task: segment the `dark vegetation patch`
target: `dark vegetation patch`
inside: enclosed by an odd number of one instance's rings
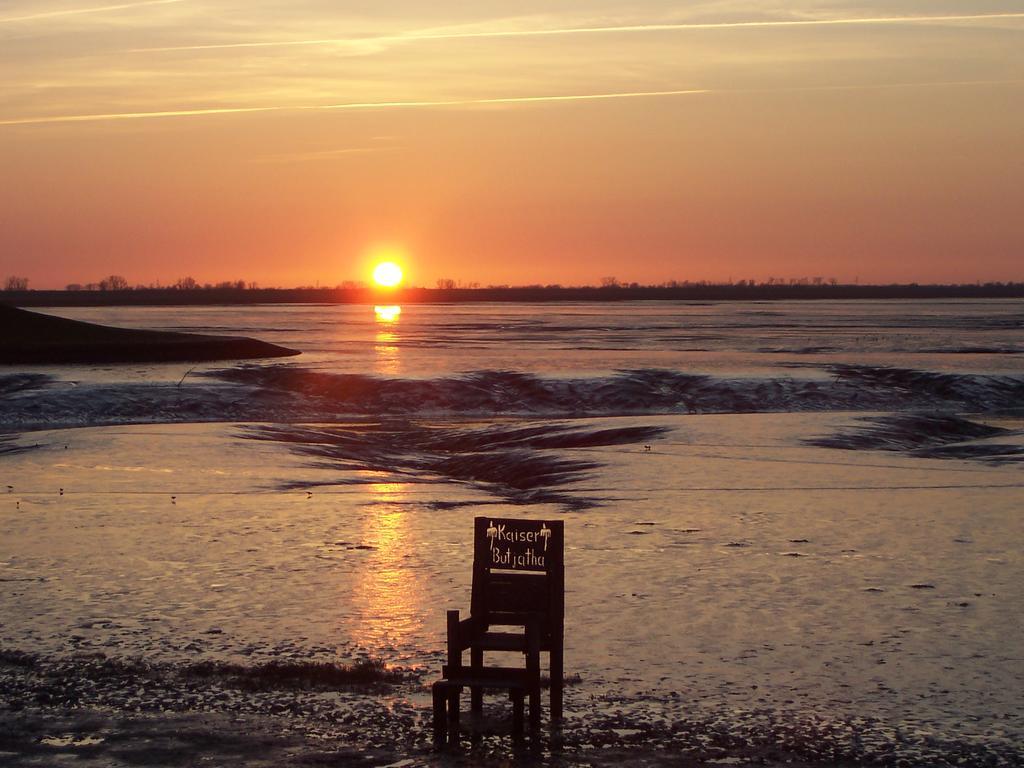
[[[298,453],[318,459],[312,466],[337,471],[374,471],[409,477],[418,482],[460,482],[482,489],[515,504],[556,503],[577,510],[595,505],[599,500],[578,497],[555,489],[585,477],[588,472],[602,466],[596,460],[561,457],[553,450],[628,444],[652,440],[668,431],[663,427],[642,426],[599,429],[555,424],[522,426],[436,427],[408,421],[394,421],[376,424],[311,427],[292,425],[255,426],[244,429],[249,438],[287,443]],[[291,483],[289,488],[310,487],[311,483]],[[336,484],[345,480],[331,480],[319,484]]]
[[[919,352],[929,354],[990,354],[1007,355],[1024,354],[1024,349],[1013,347],[981,346],[959,346],[957,347],[942,347],[921,349]]]
[[[130,657],[109,657],[102,653],[78,653],[65,656],[46,656],[16,650],[0,649],[0,682],[5,694],[21,704],[59,704],[65,706],[78,706],[106,692],[112,695],[125,691],[144,690],[158,700],[177,694],[186,699],[206,687],[238,689],[244,691],[328,691],[342,689],[386,687],[418,679],[418,673],[409,669],[386,666],[383,660],[375,658],[360,658],[344,663],[287,659],[248,665],[212,660],[187,663],[152,662]]]
[[[405,764],[444,766],[573,765],[606,768],[623,764],[643,766],[784,765],[808,768],[866,765],[896,768],[987,768],[1022,764],[1024,752],[1011,731],[983,736],[932,733],[862,713],[847,715],[769,707],[745,708],[734,701],[719,708],[694,705],[679,691],[637,697],[597,693],[575,675],[567,691],[567,719],[561,729],[549,730],[546,721],[541,731],[518,746],[509,737],[510,706],[505,695],[488,695],[481,722],[467,716],[464,724],[478,735],[471,746],[464,737],[462,752],[435,753],[431,747],[429,697],[419,676],[402,677],[405,686],[356,685],[337,696],[333,671],[326,674],[330,685],[306,687],[306,676],[322,681],[321,665],[240,665],[201,662],[171,666],[93,654],[49,656],[2,651],[0,673],[0,762],[13,768],[24,765],[187,766],[206,764],[237,768],[301,765],[347,766]],[[285,678],[285,683],[266,687],[232,683],[232,677]],[[351,667],[375,667],[356,660]]]
[[[0,749],[8,753],[3,756],[5,766],[38,766],[70,763],[75,765],[188,767],[198,765],[234,766],[248,768],[268,768],[287,765],[358,766],[392,764],[397,759],[393,750],[339,746],[326,750],[321,741],[267,716],[240,716],[236,713],[162,713],[158,715],[132,713],[72,711],[64,713],[51,711],[13,714],[0,711]]]
[[[686,410],[707,382],[713,382],[709,377],[664,370],[621,371],[611,376],[580,379],[553,379],[518,371],[484,370],[432,379],[385,378],[362,374],[328,373],[284,365],[242,366],[203,374],[236,383],[254,386],[264,391],[296,393],[320,404],[323,409],[351,413],[396,414],[442,412],[485,414],[523,414],[528,413],[574,415]]]
[[[1020,446],[1004,444],[984,444],[980,445],[957,445],[941,446],[917,451],[915,455],[931,458],[971,459],[997,464],[1024,461],[1024,446]]]
[[[940,407],[952,410],[983,410],[1017,407],[1024,401],[1024,377],[1004,375],[958,374],[861,365],[830,365],[831,379],[804,379],[789,377],[724,379],[664,369],[622,370],[607,376],[584,378],[548,378],[516,371],[480,371],[432,379],[384,378],[361,374],[331,373],[284,365],[244,366],[203,374],[252,387],[261,399],[299,394],[307,405],[324,413],[405,414],[438,412],[468,414],[541,414],[583,416],[609,414],[771,412],[839,410],[917,410]]]
[[[207,661],[190,664],[182,668],[182,674],[193,677],[214,679],[232,686],[248,690],[288,688],[313,689],[400,683],[410,679],[410,672],[395,668],[388,669],[382,659],[359,659],[346,665],[323,662],[272,661],[252,666],[241,665],[227,662]]]
[[[606,709],[585,721],[585,733],[573,733],[566,742],[584,738],[592,749],[582,754],[596,756],[582,763],[589,766],[642,765],[648,768],[674,768],[678,766],[794,766],[798,768],[835,768],[872,765],[887,768],[951,768],[955,766],[987,767],[1017,765],[1022,753],[1018,745],[977,743],[952,735],[947,737],[924,734],[902,734],[897,727],[895,739],[886,729],[892,725],[874,717],[805,717],[785,712],[731,710],[717,715],[686,715],[667,726],[663,723],[620,714]]]
[[[822,447],[856,450],[862,449],[900,452],[919,457],[930,458],[974,459],[995,463],[1013,462],[1024,459],[1024,446],[1010,444],[978,443],[972,441],[1020,434],[1012,430],[971,421],[957,416],[928,414],[894,414],[876,417],[859,418],[864,425],[831,436],[807,439],[806,443]]]
[[[889,401],[902,403],[911,408],[934,408],[941,404],[962,409],[979,410],[1019,407],[1024,401],[1024,378],[1015,376],[948,373],[899,368],[859,365],[835,365],[830,368],[836,377],[835,383],[855,386],[860,392],[856,399],[863,400],[885,392]]]
[[[18,443],[19,435],[6,433],[0,433],[0,456],[7,455],[11,455],[28,451],[39,447],[39,444],[27,445]]]
[[[13,373],[9,374],[0,374],[0,404],[11,403],[17,401],[13,396],[23,392],[44,388],[51,382],[52,377],[46,374],[30,373]],[[17,434],[0,432],[0,455],[19,453],[30,449],[30,447],[17,444]]]
[[[333,373],[286,365],[248,365],[189,376],[182,387],[151,383],[86,384],[69,387],[46,387],[38,380],[11,378],[0,388],[0,424],[14,430],[118,423],[185,422],[338,422],[358,418],[501,417],[567,418],[654,414],[857,411],[902,412],[941,410],[953,413],[1019,409],[1024,401],[1024,376],[944,373],[866,366],[831,366],[832,378],[821,377],[822,367],[793,361],[790,367],[814,371],[813,377],[720,378],[664,369],[621,370],[607,375],[557,379],[516,371],[487,370],[429,379],[386,378],[360,374]],[[17,395],[3,396],[3,387],[30,389]]]
[[[36,656],[32,654],[17,650],[0,649],[0,665],[4,665],[25,668],[33,668],[36,664]]]
[[[12,373],[10,374],[0,374],[0,397],[11,394],[27,390],[41,388],[49,383],[53,378],[47,374],[35,373]]]

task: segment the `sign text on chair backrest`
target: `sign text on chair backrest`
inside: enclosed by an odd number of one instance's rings
[[[489,518],[485,534],[490,555],[487,567],[500,569],[515,570],[543,571],[547,569],[549,562],[549,553],[562,543],[555,538],[562,535],[561,525],[550,526],[544,521],[534,520]]]

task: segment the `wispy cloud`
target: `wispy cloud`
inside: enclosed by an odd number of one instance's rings
[[[136,53],[300,46],[350,46],[362,48],[424,41],[499,38],[515,38],[572,35],[621,33],[641,33],[694,30],[851,25],[911,24],[965,22],[1024,19],[1024,12],[1007,13],[838,18],[682,23],[677,23],[494,30],[483,30],[456,32],[415,31],[396,35],[278,41],[262,41],[141,48],[129,50]]]
[[[715,91],[719,93],[763,93],[813,91],[856,91],[898,89],[963,87],[974,86],[1007,86],[1024,85],[1024,79],[1010,79],[986,80],[975,80],[898,82],[866,84],[783,86],[774,88],[730,89],[726,91]]]
[[[289,111],[350,110],[402,108],[430,108],[454,106],[492,105],[582,101],[701,94],[710,92],[702,88],[681,90],[623,92],[611,93],[463,99],[410,101],[354,102],[334,104],[197,109],[145,112],[52,116],[6,120],[0,120],[0,126],[143,119],[156,118]]]
[[[252,107],[205,108],[159,111],[46,116],[0,120],[0,126],[11,126],[149,119],[161,118],[279,112],[435,108],[469,106],[572,102],[717,94],[777,93],[801,91],[829,91],[980,86],[1005,86],[1024,85],[1024,79],[1005,79],[1001,80],[975,80],[797,86],[791,87],[734,89],[689,89],[603,93],[435,100],[353,102],[316,105],[283,105]],[[377,151],[372,148],[354,148],[328,151],[320,155],[338,155]]]
[[[183,2],[183,0],[143,0],[140,2],[126,3],[102,6],[83,8],[67,9],[55,11],[41,12],[27,15],[10,17],[0,17],[0,24],[5,23],[23,22],[70,16],[101,13],[157,5],[164,5]]]

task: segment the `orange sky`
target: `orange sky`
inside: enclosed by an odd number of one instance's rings
[[[0,6],[0,275],[25,275],[37,289],[93,281],[114,272],[134,283],[244,279],[266,285],[331,284],[368,277],[368,252],[387,243],[405,249],[408,280],[430,286],[438,277],[488,283],[597,283],[604,275],[643,282],[821,276],[860,282],[1023,280],[1024,272],[1024,2],[805,1],[784,4],[752,0],[677,3],[599,0],[584,4],[525,2],[386,2],[175,0],[17,0]]]

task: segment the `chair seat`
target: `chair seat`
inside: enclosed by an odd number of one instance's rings
[[[526,637],[524,632],[492,632],[488,631],[480,634],[475,640],[474,645],[484,650],[507,651],[524,651],[526,648]]]
[[[529,690],[535,688],[538,684],[537,679],[532,679],[527,670],[519,668],[497,667],[484,667],[480,668],[464,667],[452,668],[445,664],[442,669],[442,680],[437,682],[446,687],[459,687],[501,689],[511,689]]]
[[[512,732],[515,739],[523,736],[524,714],[524,699],[529,693],[530,703],[530,724],[533,729],[540,725],[540,703],[539,680],[536,670],[530,671],[519,668],[495,667],[483,667],[471,668],[445,665],[442,670],[443,678],[432,684],[433,731],[435,745],[439,747],[443,745],[447,737],[453,745],[458,743],[459,733],[459,700],[462,689],[468,687],[475,692],[482,693],[483,689],[506,689],[513,704],[513,717]]]

